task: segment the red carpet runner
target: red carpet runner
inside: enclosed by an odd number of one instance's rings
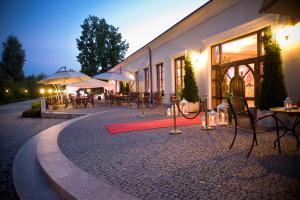
[[[160,128],[164,128],[173,126],[173,118],[169,118],[167,119],[154,120],[144,121],[140,121],[123,124],[113,124],[107,125],[105,126],[108,131],[110,134],[114,134],[126,132],[143,130]],[[198,116],[194,119],[187,119],[183,117],[179,117],[176,122],[178,127],[179,126],[184,126],[189,125],[200,124],[201,120],[200,121],[200,116]]]

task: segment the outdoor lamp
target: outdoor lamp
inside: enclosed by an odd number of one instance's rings
[[[89,89],[87,89],[87,92],[90,93],[92,91]]]
[[[48,89],[48,93],[51,94],[52,94],[53,90],[52,89]]]
[[[23,91],[26,93],[28,93],[28,90],[26,89]]]
[[[217,106],[217,110],[218,122],[219,125],[228,125],[228,107],[227,103],[223,102]]]
[[[218,125],[217,114],[214,109],[210,109],[212,110],[208,113],[208,122],[209,126],[217,126]]]
[[[183,114],[186,115],[188,114],[188,101],[185,101],[187,100],[183,98],[182,102],[181,100],[180,103],[180,107],[182,111]]]
[[[41,88],[40,90],[40,94],[42,94],[42,96],[45,92],[45,89]]]
[[[289,110],[292,109],[292,101],[288,96],[284,101],[284,108],[285,110]]]
[[[7,93],[10,91],[7,89],[4,91]]]

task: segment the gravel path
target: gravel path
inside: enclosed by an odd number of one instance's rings
[[[59,145],[65,155],[80,168],[94,176],[103,179],[108,183],[140,199],[296,199],[300,197],[300,151],[295,152],[296,145],[293,137],[289,135],[285,136],[282,141],[283,155],[278,155],[277,149],[273,149],[272,142],[275,138],[275,132],[261,133],[258,136],[259,145],[255,147],[251,156],[248,160],[246,156],[251,142],[251,133],[240,130],[233,150],[227,150],[233,135],[233,130],[229,128],[219,128],[213,131],[207,132],[201,130],[198,125],[180,127],[183,133],[179,135],[169,135],[170,128],[162,129],[156,129],[112,135],[108,134],[104,126],[113,123],[122,123],[155,118],[162,118],[161,112],[146,111],[146,119],[140,119],[138,109],[122,109],[117,111],[113,111],[102,116],[98,115],[84,119],[64,129],[58,139]]]
[[[23,111],[31,107],[33,100],[28,101],[5,105],[0,106],[0,171],[0,200],[14,199],[18,199],[14,189],[12,178],[12,166],[14,158],[16,154],[22,145],[33,136],[45,129],[52,126],[56,124],[65,121],[60,119],[49,119],[27,118],[22,118],[20,117]]]

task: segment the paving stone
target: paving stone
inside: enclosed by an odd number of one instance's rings
[[[236,142],[232,150],[228,149],[233,137],[233,128],[219,127],[215,130],[210,132],[202,131],[198,125],[187,126],[178,128],[184,132],[180,135],[169,135],[170,128],[156,129],[111,135],[106,132],[105,125],[115,123],[123,123],[151,119],[162,119],[161,110],[146,110],[146,118],[140,119],[138,109],[123,109],[118,111],[113,111],[102,116],[94,116],[80,121],[64,129],[58,139],[59,146],[64,154],[79,167],[93,176],[98,177],[121,190],[141,199],[278,199],[297,199],[300,195],[300,152],[295,150],[295,142],[293,136],[289,134],[282,138],[283,155],[278,155],[277,149],[272,148],[276,136],[275,132],[259,133],[258,138],[259,145],[255,147],[250,158],[245,158],[251,143],[251,133],[239,130]]]

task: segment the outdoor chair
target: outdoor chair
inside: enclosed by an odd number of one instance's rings
[[[230,98],[226,98],[229,106],[229,112],[232,116],[234,121],[235,129],[234,137],[231,144],[229,148],[230,150],[233,146],[236,138],[237,133],[237,129],[238,125],[239,127],[248,129],[252,130],[252,135],[253,133],[252,139],[252,143],[249,151],[247,155],[247,159],[249,157],[253,149],[254,145],[258,145],[257,140],[257,123],[258,121],[268,117],[272,117],[274,120],[277,117],[272,114],[268,114],[261,117],[257,119],[254,115],[250,110],[247,102],[245,98],[241,97],[234,96]],[[277,138],[279,138],[279,134],[276,130],[277,136]]]

